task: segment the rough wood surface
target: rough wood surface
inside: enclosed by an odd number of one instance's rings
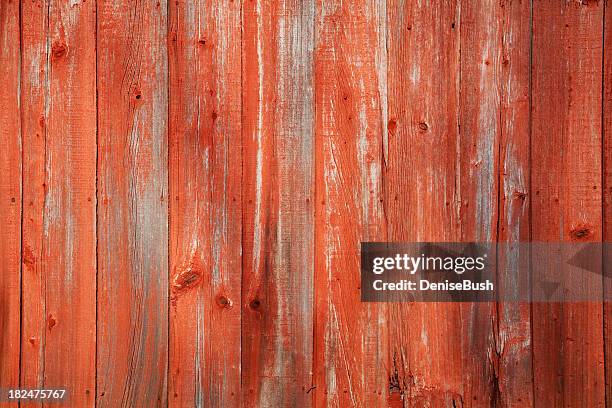
[[[501,127],[501,94],[502,45],[503,31],[502,8],[499,1],[461,3],[460,20],[456,27],[460,34],[459,122],[458,151],[456,159],[458,195],[460,202],[459,217],[460,240],[468,242],[495,242],[498,236],[499,198],[499,158]],[[477,406],[495,405],[500,397],[496,367],[498,363],[498,353],[494,330],[494,323],[496,319],[496,308],[494,303],[461,304],[461,347],[463,366],[463,391],[462,400]]]
[[[260,0],[251,1],[245,0],[243,4],[243,192],[242,373],[243,401],[246,406],[310,406],[312,397],[308,393],[312,383],[314,222],[313,205],[314,194],[313,135],[313,37],[315,5],[313,0],[268,1]]]
[[[513,243],[497,252],[498,285],[506,295],[517,290],[518,243],[532,241],[610,242],[612,235],[612,15],[605,1],[502,1],[303,0],[0,0],[0,388],[68,388],[70,406],[377,407],[451,407],[612,406],[612,307],[596,298],[587,303],[361,303],[359,253],[361,241],[476,241]],[[612,285],[594,282],[591,293],[611,292]],[[611,259],[602,258],[606,277]],[[21,406],[47,406],[38,400]]]
[[[0,163],[0,357],[0,388],[7,388],[19,383],[20,330],[21,238],[22,179],[20,101],[20,77],[21,73],[20,56],[20,17],[19,2],[0,2],[0,149],[2,156]]]
[[[389,390],[386,369],[387,346],[385,305],[360,303],[360,241],[385,241],[385,224],[383,206],[383,140],[386,136],[387,85],[386,80],[386,10],[382,2],[366,0],[349,3],[340,1],[317,1],[315,61],[315,85],[316,183],[318,187],[316,197],[315,280],[314,375],[312,392],[315,406],[338,406],[385,407]]]
[[[21,386],[25,388],[68,388],[70,404],[76,406],[93,406],[95,401],[96,311],[96,71],[95,3],[69,4],[62,1],[41,1],[22,3],[22,56],[23,78],[22,82],[23,154],[27,159],[23,169],[23,244]]]
[[[167,402],[168,316],[168,186],[167,120],[168,112],[167,31],[167,5],[165,1],[153,2],[111,1],[99,0],[98,5],[97,54],[98,114],[98,307],[97,405],[102,407],[165,406]]]
[[[170,1],[170,74],[170,133],[170,298],[169,401],[171,406],[235,406],[240,404],[241,366],[241,220],[241,87],[240,3],[236,1],[186,1],[178,2]]]
[[[532,210],[532,240],[537,241],[600,241],[602,237],[602,153],[601,146],[602,124],[602,82],[603,2],[570,2],[559,5],[543,2],[534,4],[533,17],[532,106],[531,172]],[[532,313],[534,397],[538,406],[605,406],[604,357],[602,303],[590,302],[580,304],[554,303],[534,304]],[[594,293],[601,293],[601,282],[590,289]]]
[[[602,239],[604,243],[612,243],[612,12],[606,9],[604,15],[603,85],[603,134],[602,147],[603,151],[602,160],[603,178],[602,182],[603,216],[603,235]],[[605,359],[604,364],[605,370],[606,406],[612,406],[612,301],[612,284],[605,282],[604,289],[606,296],[604,306],[604,345]],[[603,265],[603,275],[607,277],[612,276],[612,253],[609,244],[608,249],[604,252]]]
[[[500,3],[501,36],[500,53],[497,63],[499,68],[500,120],[499,163],[496,177],[499,181],[499,187],[497,237],[499,242],[524,243],[530,240],[531,223],[529,203],[531,199],[530,184],[530,95],[531,90],[530,71],[530,54],[524,51],[530,49],[531,33],[531,2],[511,1]],[[497,391],[496,402],[505,407],[529,407],[535,404],[533,397],[532,343],[531,338],[531,307],[529,303],[506,302],[497,304],[494,326],[495,343],[492,352]],[[516,269],[520,259],[528,255],[519,253],[524,247],[509,244],[498,251],[498,286],[508,295],[519,293]]]
[[[388,25],[388,139],[386,152],[385,189],[385,207],[389,241],[459,241],[461,237],[457,160],[459,156],[460,22],[460,9],[458,3],[428,5],[414,2],[388,1],[387,5]],[[452,303],[444,304],[403,303],[388,305],[389,357],[389,406],[449,406],[461,404],[463,392],[462,332],[461,305]]]

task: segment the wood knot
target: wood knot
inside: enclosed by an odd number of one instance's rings
[[[214,123],[214,120],[215,122],[218,117],[218,115],[216,111],[212,111],[211,116],[211,117]]]
[[[394,119],[392,119],[388,121],[388,131],[391,135],[395,135],[395,133],[397,129],[397,121]]]
[[[201,269],[192,263],[191,263],[180,270],[176,273],[172,282],[172,288],[174,292],[178,293],[182,293],[187,291],[197,286],[201,282],[202,278],[202,273]]]
[[[219,307],[224,308],[230,308],[232,307],[232,303],[230,299],[225,296],[220,294],[216,296],[216,302]]]
[[[52,46],[51,53],[52,51],[52,56],[57,59],[64,57],[67,53],[68,49],[67,45],[63,42],[59,41],[55,41]]]
[[[578,240],[584,240],[588,239],[594,235],[593,231],[589,226],[585,225],[581,225],[572,229],[570,233],[572,238]]]
[[[50,314],[49,314],[47,322],[48,325],[48,329],[51,330],[57,323],[56,319]]]
[[[418,128],[422,131],[427,131],[429,127],[427,123],[425,122],[419,122],[418,124]]]
[[[515,199],[517,199],[523,201],[526,199],[526,193],[525,193],[521,191],[515,191],[513,195]]]
[[[261,302],[260,300],[256,298],[257,299],[253,299],[249,304],[250,309],[253,310],[259,310],[259,309],[261,306]]]

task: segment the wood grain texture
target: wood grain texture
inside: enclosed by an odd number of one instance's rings
[[[314,375],[312,392],[315,406],[332,406],[385,407],[388,398],[386,305],[360,303],[360,241],[385,241],[385,223],[383,205],[383,141],[386,136],[387,89],[386,38],[386,9],[381,2],[365,0],[350,3],[339,1],[317,1],[315,63],[316,149],[316,197],[315,280]]]
[[[461,240],[469,242],[529,241],[528,208],[526,204],[529,170],[529,72],[530,6],[528,2],[462,3],[459,29],[461,34],[460,125],[459,181],[461,201],[460,222]],[[496,303],[462,304],[464,371],[463,400],[478,406],[529,406],[532,402],[531,391],[530,307],[512,302]],[[516,290],[516,277],[512,275],[518,266],[518,253],[511,247],[502,246],[498,252],[499,284],[506,291]]]
[[[47,56],[49,8],[48,2],[42,1],[37,3],[27,2],[21,6],[22,78],[21,100],[22,114],[22,141],[23,157],[28,159],[22,166],[23,187],[22,266],[22,324],[21,343],[22,341],[20,384],[34,386],[43,384],[46,307],[43,302],[45,288],[44,284],[46,265],[42,262],[45,238],[43,226],[46,204],[45,189],[47,165],[46,152],[49,87],[48,75],[49,61]]]
[[[500,106],[500,133],[498,177],[499,183],[499,198],[497,236],[498,242],[507,242],[509,246],[502,246],[497,259],[499,288],[509,296],[520,293],[516,271],[520,262],[527,255],[519,252],[525,248],[513,244],[529,242],[531,233],[530,202],[531,198],[530,185],[530,103],[531,89],[529,52],[531,37],[531,2],[509,1],[501,3],[500,16],[502,32],[498,64],[501,64],[499,76]],[[494,363],[497,392],[496,402],[503,407],[529,407],[535,404],[533,397],[533,385],[531,326],[531,305],[527,303],[501,302],[496,306]]]
[[[497,250],[498,285],[507,295],[517,291],[518,242],[609,241],[612,236],[612,16],[605,1],[488,0],[484,1],[324,0],[0,0],[0,388],[68,388],[69,406],[82,407],[240,407],[545,407],[612,406],[612,306],[608,303],[361,303],[359,253],[361,241],[476,241],[513,243]],[[594,294],[612,289],[597,282],[589,288]],[[41,402],[23,402],[21,406],[47,406]],[[601,259],[608,277],[610,259]]]
[[[612,239],[612,13],[605,3],[604,18],[603,81],[603,99],[602,103],[603,111],[602,169],[603,181],[602,191],[603,207],[603,242],[608,245],[602,260],[604,277],[612,277],[612,255],[609,250]],[[604,282],[604,306],[604,321],[605,383],[606,407],[612,406],[612,302],[608,301],[612,298],[612,286],[607,278]]]
[[[99,137],[98,145],[98,302],[97,405],[102,407],[167,406],[168,312],[168,155],[167,122],[168,118],[167,25],[167,5],[165,1],[153,2],[109,1],[100,0],[97,4],[98,10],[97,38],[98,42],[97,68]]]
[[[170,320],[170,354],[169,401],[171,406],[208,406],[231,407],[240,405],[241,387],[241,213],[241,56],[240,1],[170,2],[170,97],[173,102],[170,106],[170,283],[171,297]]]
[[[495,242],[497,238],[499,191],[498,173],[501,126],[501,62],[503,28],[502,23],[502,7],[499,1],[461,3],[460,18],[456,28],[460,32],[459,127],[457,166],[457,181],[460,210],[459,226],[461,242]],[[494,322],[496,318],[496,306],[492,303],[461,304],[463,383],[462,400],[477,406],[494,406],[500,398],[496,368],[499,359],[494,330]]]
[[[601,188],[602,82],[603,2],[570,2],[560,5],[536,1],[533,10],[532,117],[532,240],[537,241],[600,241],[602,237],[602,199]],[[604,361],[602,304],[595,302],[576,304],[533,304],[533,342],[534,394],[537,406],[604,406]],[[601,293],[601,283],[590,288],[593,293]]]
[[[24,69],[22,96],[24,137],[23,150],[28,163],[24,166],[23,281],[23,303],[21,385],[28,388],[67,388],[71,405],[78,406],[94,406],[95,384],[96,310],[96,221],[95,217],[96,199],[96,98],[95,75],[95,9],[93,3],[69,3],[49,0],[22,3],[22,65]],[[74,369],[74,361],[78,361],[78,370]]]
[[[313,321],[314,197],[313,60],[315,3],[311,0],[283,1],[244,0],[243,8],[243,254],[242,392],[245,406],[310,406],[312,397],[308,392],[312,384]]]
[[[20,103],[21,58],[20,51],[20,11],[18,1],[0,3],[0,166],[0,357],[0,388],[7,388],[19,384],[20,340],[21,252],[22,174]]]
[[[388,153],[386,157],[385,188],[385,211],[387,216],[389,241],[457,241],[461,238],[460,223],[460,204],[457,159],[459,152],[460,54],[459,7],[456,2],[431,5],[391,0],[387,2],[389,66],[388,83]],[[389,304],[389,406],[458,406],[462,405],[463,381],[461,310],[460,304],[441,304],[406,303],[402,304]]]

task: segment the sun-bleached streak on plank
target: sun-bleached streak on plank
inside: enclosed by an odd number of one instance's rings
[[[315,286],[316,299],[314,340],[315,344],[313,390],[315,406],[331,406],[386,407],[388,388],[387,365],[386,308],[384,303],[360,303],[360,241],[385,241],[382,172],[384,127],[380,124],[386,124],[386,10],[382,1],[360,0],[350,3],[339,1],[317,1],[315,60],[316,150],[316,263]]]
[[[458,153],[459,65],[459,7],[454,1],[449,4],[429,4],[391,0],[387,4],[388,26],[388,101],[389,106],[387,166],[385,176],[385,207],[388,223],[388,240],[397,242],[434,241],[456,241],[460,239],[458,189],[459,184],[456,163]],[[463,378],[461,348],[462,341],[460,305],[456,304],[389,303],[389,406],[458,406],[462,404]]]
[[[501,2],[502,38],[501,50],[500,97],[501,108],[500,163],[498,172],[500,201],[499,205],[498,240],[508,244],[498,251],[498,288],[508,297],[518,297],[518,282],[528,278],[528,270],[519,269],[519,259],[526,259],[529,254],[521,254],[519,247],[513,243],[528,242],[530,238],[529,204],[530,168],[529,160],[530,148],[529,112],[530,78],[531,4],[525,0]],[[530,303],[500,302],[497,306],[497,318],[495,332],[495,354],[497,358],[496,375],[498,392],[496,402],[502,406],[520,408],[534,406],[532,381],[533,383]]]
[[[19,382],[20,330],[20,305],[21,221],[21,134],[20,111],[20,39],[19,2],[0,2],[0,107],[0,190],[0,357],[0,389],[18,388]],[[17,406],[16,402],[8,406]]]
[[[460,73],[460,125],[459,150],[456,160],[458,171],[458,184],[461,203],[460,218],[461,242],[495,242],[497,238],[499,145],[501,130],[500,115],[502,19],[500,1],[490,0],[485,2],[461,2],[460,21],[455,27],[460,31],[461,42],[460,47],[461,62]],[[461,305],[463,377],[463,400],[477,406],[493,406],[499,398],[498,380],[496,370],[498,357],[493,325],[496,315],[496,305],[491,302],[479,303],[466,303]],[[448,25],[449,21],[440,21],[440,24]]]
[[[95,177],[96,145],[95,36],[95,5],[90,2],[35,1],[22,3],[22,64],[24,68],[22,82],[23,130],[23,148],[27,163],[24,168],[23,277],[23,306],[21,386],[27,388],[61,388],[69,390],[69,403],[73,406],[93,406],[95,385],[96,309]]]
[[[587,1],[558,4],[537,1],[533,6],[532,123],[532,237],[534,241],[600,241],[602,237],[601,151],[603,2]],[[604,361],[602,304],[594,301],[586,303],[533,303],[533,336],[534,398],[537,406],[581,406],[596,407],[604,405]],[[602,293],[601,281],[588,288],[591,294]]]
[[[143,2],[99,0],[97,4],[98,10],[98,117],[99,129],[98,152],[98,306],[97,405],[101,407],[163,406],[167,403],[168,292],[167,135],[168,86],[167,69],[167,1]]]
[[[312,383],[313,316],[314,222],[313,198],[314,192],[313,81],[312,70],[313,52],[314,0],[300,0],[248,1],[243,2],[243,269],[242,373],[243,401],[246,406],[311,406],[312,395],[308,392]]]
[[[170,1],[170,40],[169,45],[170,105],[169,132],[170,144],[170,282],[171,288],[169,370],[169,405],[178,407],[189,406],[213,406],[232,407],[240,405],[241,269],[241,81],[240,1]]]

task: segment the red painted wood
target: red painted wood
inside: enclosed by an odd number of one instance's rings
[[[23,154],[27,158],[23,171],[23,301],[21,386],[29,388],[63,388],[69,390],[69,403],[74,406],[93,406],[95,389],[96,303],[96,224],[95,220],[96,136],[95,43],[95,8],[92,2],[71,4],[57,1],[38,1],[22,3],[22,65],[24,69],[22,82]]]
[[[531,225],[529,204],[531,200],[530,181],[530,57],[529,53],[531,37],[531,3],[514,1],[501,3],[500,15],[502,32],[499,63],[500,119],[500,141],[498,175],[500,196],[499,200],[497,233],[499,242],[517,243],[530,241]],[[496,357],[495,374],[498,388],[497,401],[501,406],[516,407],[529,407],[534,405],[533,394],[532,346],[531,333],[531,307],[530,303],[503,302],[497,304],[494,330],[495,346],[492,356]],[[518,246],[507,245],[498,252],[498,287],[508,296],[518,291],[516,271],[520,260],[526,254],[521,254]]]
[[[22,316],[20,385],[43,386],[44,364],[43,346],[46,336],[46,310],[43,302],[45,290],[45,271],[47,267],[43,261],[43,250],[45,238],[43,228],[45,209],[46,159],[46,151],[49,89],[48,82],[48,58],[46,49],[49,23],[49,5],[47,1],[27,2],[21,5],[22,84],[21,89],[22,141],[22,157],[26,158],[22,168],[23,217],[22,236]]]
[[[459,150],[460,31],[460,9],[457,3],[429,5],[391,0],[387,3],[388,31],[387,45],[389,54],[388,95],[389,114],[385,180],[385,213],[388,220],[388,241],[458,241],[461,237],[457,159]],[[444,406],[461,405],[463,390],[462,334],[461,306],[456,304],[393,303],[388,305],[390,406]]]
[[[383,207],[383,140],[386,136],[387,85],[386,40],[386,8],[381,2],[365,0],[350,3],[339,1],[317,1],[315,63],[316,151],[316,203],[315,280],[314,375],[312,392],[315,406],[346,406],[385,407],[389,391],[386,362],[387,354],[386,305],[360,303],[360,241],[385,241],[385,223]]]
[[[0,84],[0,180],[0,357],[0,388],[5,389],[19,384],[20,329],[21,209],[22,205],[21,178],[22,159],[21,155],[20,86],[20,17],[19,3],[16,1],[0,3]],[[8,406],[17,406],[16,402]]]
[[[167,137],[168,115],[167,30],[167,6],[165,1],[152,2],[111,1],[99,0],[97,6],[98,160],[98,286],[97,407],[163,406],[167,405],[168,333],[168,141]]]
[[[602,261],[604,276],[608,279],[604,280],[605,299],[609,301],[604,303],[604,338],[605,366],[606,406],[612,406],[612,301],[612,285],[610,281],[612,274],[612,255],[610,251],[612,239],[612,14],[606,4],[604,16],[603,82],[603,138],[602,142],[603,154],[602,158],[603,176],[602,196],[603,202],[603,235],[602,239],[607,245]]]
[[[170,406],[212,406],[231,407],[240,405],[241,391],[241,203],[241,79],[240,2],[233,1],[170,2],[169,74],[170,78],[170,220],[170,352],[169,400]]]
[[[611,405],[611,306],[597,302],[578,304],[363,304],[359,298],[359,242],[364,241],[608,241],[612,233],[612,184],[610,14],[601,1],[551,3],[522,1],[429,3],[404,1],[274,0],[209,1],[5,0],[0,7],[0,387],[60,387],[70,389],[70,406],[453,406],[596,406]],[[516,246],[498,253],[498,283],[506,293],[515,289]]]
[[[461,33],[460,150],[458,159],[461,203],[460,219],[461,239],[468,242],[529,241],[529,214],[525,199],[529,186],[529,53],[530,7],[528,3],[512,2],[491,2],[487,4],[462,4],[459,29]],[[531,389],[530,307],[512,302],[462,305],[464,383],[463,400],[475,405],[528,406],[532,404]],[[511,291],[516,284],[516,265],[508,272],[507,267],[517,263],[517,254],[511,250],[507,251],[498,251],[499,285],[506,291]]]
[[[312,395],[307,391],[312,387],[313,315],[314,190],[313,139],[313,75],[312,71],[314,0],[282,1],[245,0],[242,4],[243,112],[243,205],[242,393],[245,406],[311,406]]]
[[[459,225],[461,241],[472,242],[495,242],[498,236],[499,194],[498,176],[501,127],[501,103],[500,92],[502,60],[502,8],[499,1],[489,1],[481,3],[461,3],[459,23],[454,28],[460,32],[460,52],[459,133],[457,158],[458,178],[456,182],[460,202]],[[462,400],[477,406],[490,406],[500,400],[497,366],[499,358],[494,331],[494,324],[496,317],[496,305],[492,303],[461,304],[461,342],[463,381]]]
[[[600,241],[602,237],[602,152],[601,147],[602,123],[602,66],[603,2],[565,3],[561,5],[537,2],[533,9],[532,113],[531,161],[532,165],[532,240],[537,241]],[[604,405],[604,365],[602,304],[597,302],[578,304],[533,304],[533,339],[534,397],[538,406],[584,406],[595,407]],[[601,293],[601,283],[589,288],[594,293]]]

